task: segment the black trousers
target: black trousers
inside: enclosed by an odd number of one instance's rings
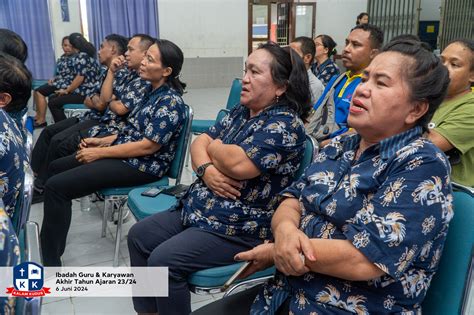
[[[41,94],[46,97],[52,94],[57,90],[58,90],[54,85],[44,84],[36,89],[35,91],[39,92]]]
[[[48,102],[48,106],[55,122],[56,123],[65,119],[66,119],[63,108],[63,105],[68,104],[82,104],[86,97],[79,94],[68,94],[66,95],[56,96],[50,95]]]
[[[166,211],[149,217],[135,224],[130,230],[128,236],[128,246],[130,254],[131,266],[146,266],[169,267],[169,296],[165,298],[139,297],[133,297],[135,311],[142,313],[157,313],[165,315],[187,315],[191,312],[190,303],[190,293],[187,281],[189,274],[203,269],[235,263],[233,258],[237,253],[248,250],[260,244],[261,240],[248,239],[227,236],[209,232],[196,227],[186,227],[182,225],[181,216],[181,211]]]
[[[44,216],[40,235],[43,258],[43,264],[46,266],[61,266],[60,258],[63,254],[65,249],[67,236],[71,221],[71,205],[73,199],[85,196],[104,188],[135,186],[146,184],[158,180],[157,177],[140,171],[130,166],[121,160],[117,159],[109,159],[99,160],[86,164],[81,164],[76,160],[74,155],[58,159],[52,162],[49,168],[50,174],[45,186],[44,197]]]
[[[71,117],[54,124],[45,127],[38,138],[32,152],[31,164],[33,171],[37,174],[36,177],[39,181],[39,183],[44,184],[47,179],[47,173],[49,164],[56,159],[70,155],[77,151],[78,146],[80,142],[79,132],[83,138],[87,137],[87,131],[92,127],[99,124],[99,120],[87,120],[81,121],[77,118]]]

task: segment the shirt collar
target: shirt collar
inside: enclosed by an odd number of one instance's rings
[[[345,72],[345,74],[349,80],[352,80],[356,78],[362,78],[362,73],[357,74],[353,75],[350,74],[353,73],[349,70]]]
[[[417,138],[421,136],[423,131],[421,126],[416,126],[406,131],[385,139],[373,146],[373,149],[378,150],[380,155],[383,160],[386,160],[393,156],[402,148]],[[358,134],[347,136],[341,136],[335,137],[331,143],[327,147],[326,154],[328,158],[335,159],[338,157],[344,152],[351,150],[355,151],[359,145],[361,138]]]

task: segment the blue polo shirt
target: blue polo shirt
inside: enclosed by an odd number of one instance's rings
[[[362,74],[350,75],[350,71],[345,72],[345,76],[338,84],[335,88],[334,98],[335,106],[335,119],[338,124],[341,128],[340,130],[331,135],[331,138],[348,130],[347,123],[347,118],[348,116],[350,103],[355,89],[361,81]],[[328,92],[333,85],[338,76],[333,76],[327,85],[323,93],[315,105],[314,109],[318,108]]]

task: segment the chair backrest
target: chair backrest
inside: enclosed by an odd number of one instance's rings
[[[237,78],[235,78],[232,83],[227,102],[226,107],[226,109],[231,109],[240,103],[240,94],[242,90],[242,80]]]
[[[28,165],[25,175],[24,181],[22,187],[21,193],[19,194],[17,202],[15,206],[15,210],[14,214],[12,218],[12,223],[15,230],[18,236],[29,217],[33,192],[34,175],[30,167]]]
[[[468,279],[470,272],[472,275],[472,253],[474,241],[474,195],[465,190],[458,190],[454,192],[454,216],[450,223],[449,230],[441,260],[439,264],[439,269],[433,278],[425,299],[422,305],[422,310],[424,314],[436,315],[439,314],[463,314],[462,311],[466,306],[467,299],[466,295],[469,283]]]
[[[300,178],[303,174],[304,170],[310,165],[313,159],[315,151],[314,151],[318,146],[317,147],[317,142],[311,136],[307,135],[306,138],[306,145],[304,155],[299,168],[295,175],[295,180]]]
[[[178,145],[176,149],[175,157],[168,171],[167,176],[176,180],[176,186],[180,183],[186,155],[186,151],[191,137],[191,128],[193,117],[193,111],[191,107],[185,104],[185,121],[180,133],[178,140]]]

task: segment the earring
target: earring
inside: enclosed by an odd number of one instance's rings
[[[276,99],[277,104],[279,101],[279,96],[277,94]]]

